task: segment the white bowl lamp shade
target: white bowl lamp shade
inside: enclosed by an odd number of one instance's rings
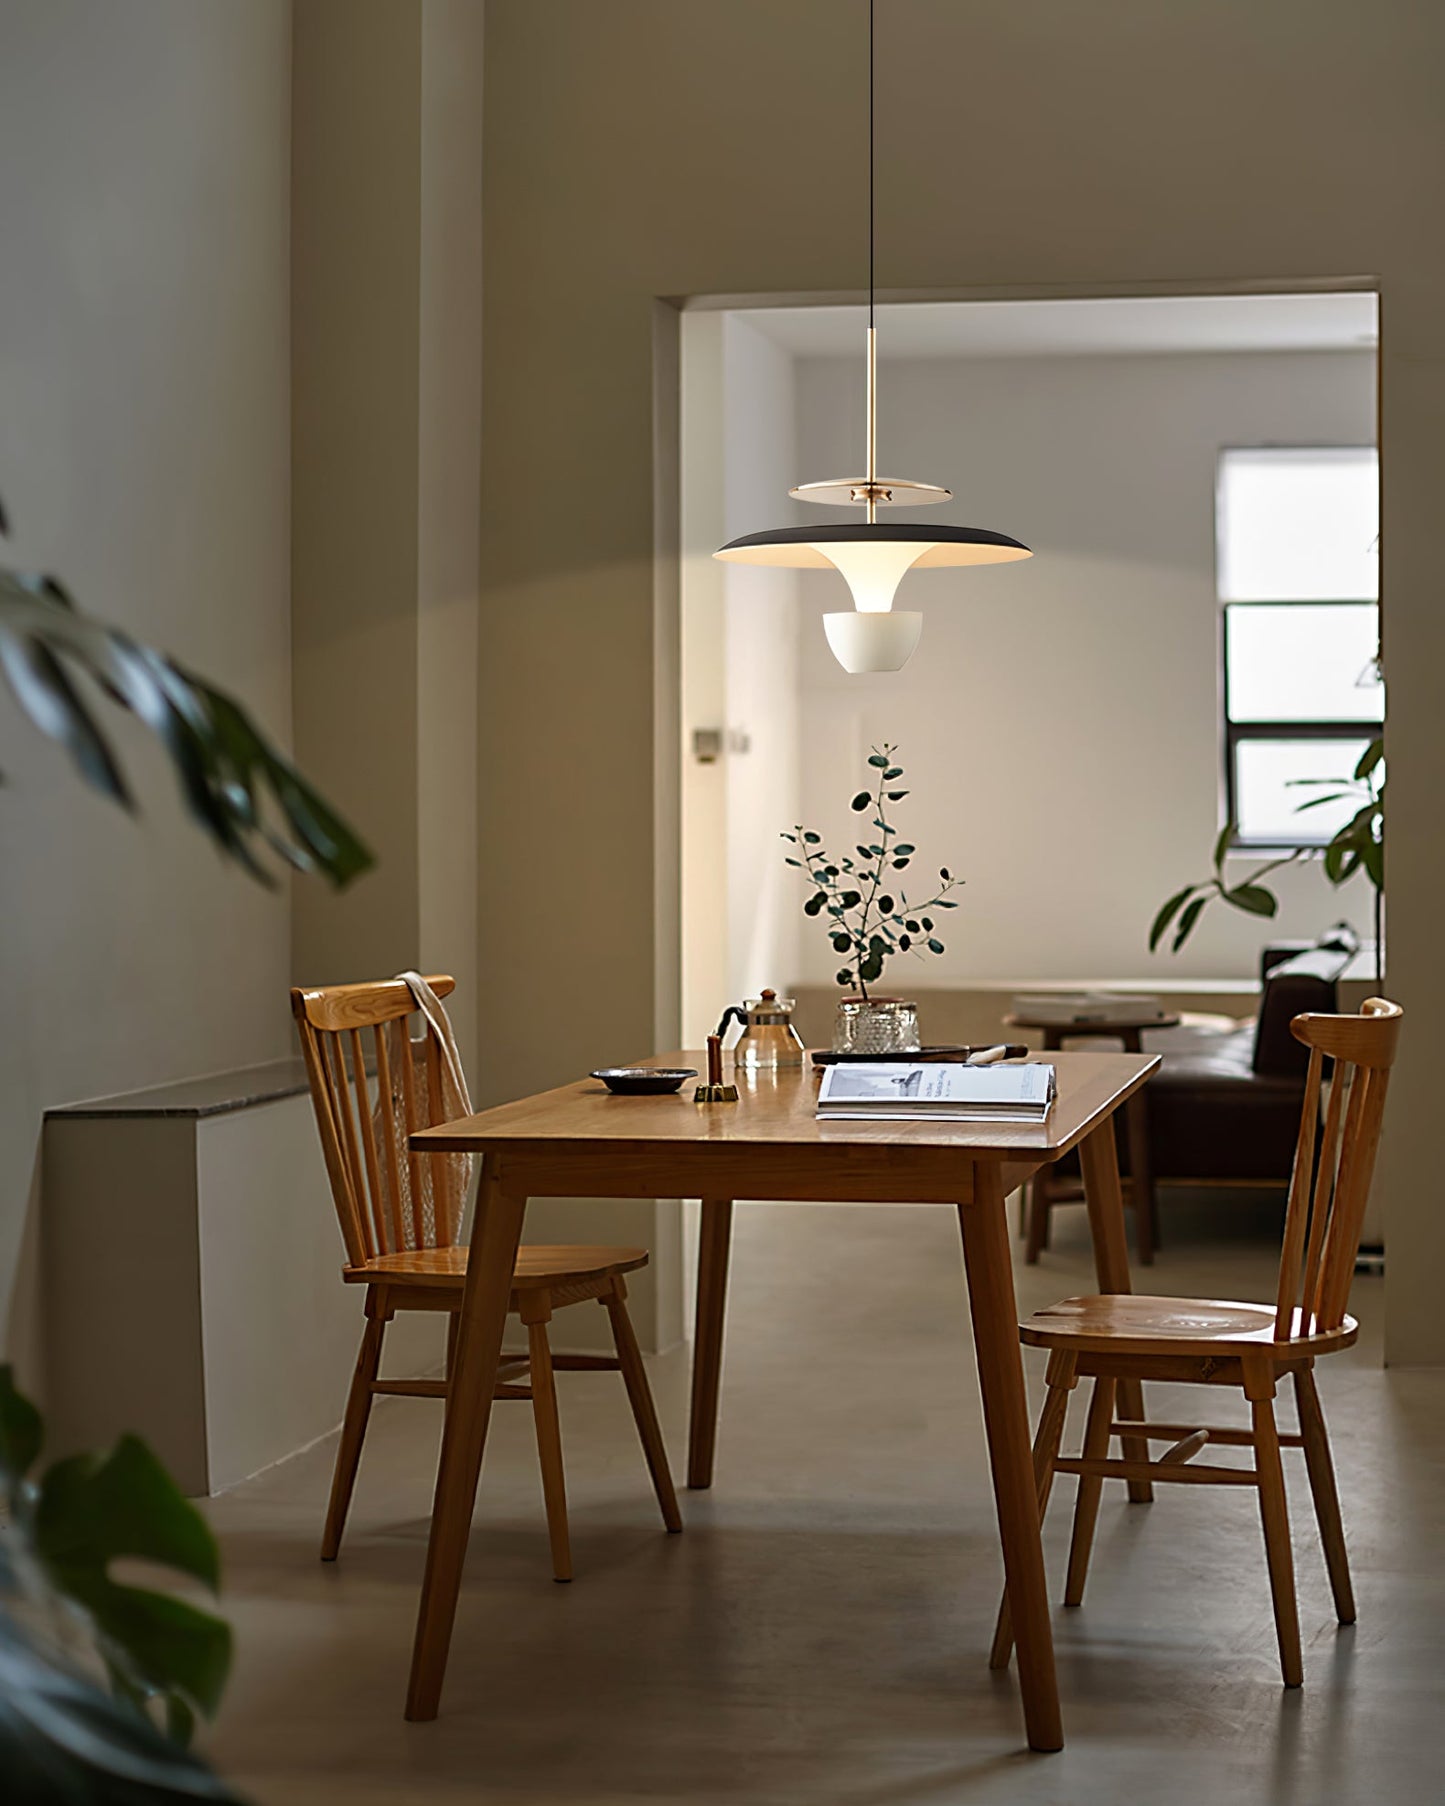
[[[841,665],[852,674],[899,670],[918,644],[922,618],[918,613],[892,614],[893,597],[904,574],[910,569],[1012,562],[1032,556],[1030,549],[1012,538],[984,529],[868,522],[841,527],[816,526],[778,529],[737,538],[713,554],[721,561],[788,568],[835,568],[847,580],[857,612],[824,616],[828,642]]]
[[[912,611],[855,611],[828,613],[823,618],[828,644],[839,663],[850,675],[897,671],[906,663],[918,644],[923,618],[921,613]]]

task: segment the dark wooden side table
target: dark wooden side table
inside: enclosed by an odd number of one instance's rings
[[[1147,1097],[1142,1089],[1122,1107],[1128,1146],[1130,1174],[1127,1184],[1127,1201],[1134,1209],[1138,1255],[1142,1265],[1152,1265],[1159,1239],[1157,1208],[1149,1150]],[[1125,1052],[1141,1054],[1143,1030],[1175,1028],[1182,1019],[1177,1015],[1151,1016],[1104,1023],[1058,1023],[1011,1012],[1002,1020],[1005,1028],[1042,1033],[1044,1053],[1061,1052],[1065,1040],[1115,1039],[1121,1041]],[[1034,1265],[1048,1242],[1050,1210],[1057,1203],[1083,1201],[1083,1184],[1062,1179],[1048,1167],[1041,1168],[1029,1184],[1022,1229],[1026,1237],[1026,1262]]]

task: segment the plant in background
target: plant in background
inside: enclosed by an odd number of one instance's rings
[[[832,860],[823,848],[821,835],[800,825],[782,837],[797,849],[786,861],[805,872],[812,890],[803,906],[806,916],[823,918],[833,951],[845,958],[835,980],[843,988],[855,985],[865,1000],[892,955],[909,952],[941,954],[945,950],[929,911],[957,908],[947,894],[963,883],[944,868],[939,869],[939,888],[926,901],[911,902],[894,874],[909,868],[917,848],[897,838],[897,831],[888,819],[888,806],[903,801],[909,791],[893,787],[903,778],[903,768],[895,762],[896,745],[886,743],[872,750],[868,763],[876,771],[875,789],[857,792],[849,805],[855,813],[866,814],[878,837],[855,847],[855,855]]]
[[[0,1367],[0,1697],[0,1770],[6,1799],[136,1803],[176,1796],[234,1802],[236,1797],[187,1747],[197,1714],[214,1715],[231,1660],[231,1633],[224,1621],[172,1594],[126,1583],[112,1574],[112,1564],[136,1560],[169,1568],[216,1591],[220,1559],[212,1531],[143,1442],[127,1435],[105,1457],[83,1454],[57,1460],[35,1477],[44,1435],[40,1413],[15,1387],[10,1367]],[[98,1664],[110,1682],[109,1696],[87,1672]]]
[[[1383,735],[1372,739],[1350,777],[1292,780],[1297,785],[1321,792],[1298,805],[1297,813],[1344,800],[1358,804],[1354,813],[1322,849],[1322,868],[1329,883],[1339,887],[1362,868],[1373,887],[1377,983],[1382,979],[1382,905],[1384,882],[1385,772]],[[1166,901],[1152,922],[1148,946],[1153,953],[1173,924],[1172,953],[1183,948],[1207,904],[1216,899],[1254,915],[1273,918],[1279,907],[1275,893],[1260,882],[1268,873],[1313,857],[1317,849],[1299,848],[1258,866],[1241,884],[1226,885],[1223,868],[1238,826],[1233,821],[1224,828],[1215,845],[1213,878],[1186,886]]]
[[[256,855],[262,845],[300,872],[320,872],[339,888],[372,866],[375,858],[353,830],[266,739],[241,704],[158,651],[80,611],[69,593],[54,576],[0,566],[0,668],[15,699],[34,725],[66,748],[85,782],[129,811],[135,807],[125,776],[73,675],[80,673],[114,703],[134,713],[157,738],[174,766],[188,811],[221,851],[264,884],[275,880]],[[0,506],[0,536],[10,531]]]

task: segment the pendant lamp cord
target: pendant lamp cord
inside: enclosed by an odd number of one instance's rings
[[[875,0],[868,0],[868,195],[869,295],[867,343],[866,464],[867,502],[866,520],[871,525],[877,522],[877,502],[873,486],[876,475],[876,354],[875,297]]]

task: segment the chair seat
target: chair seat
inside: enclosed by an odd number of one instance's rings
[[[1034,1314],[1020,1325],[1021,1340],[1030,1346],[1098,1353],[1208,1355],[1258,1349],[1273,1351],[1282,1362],[1329,1352],[1353,1344],[1358,1330],[1355,1320],[1347,1316],[1339,1328],[1275,1342],[1275,1307],[1241,1302],[1142,1295],[1099,1295],[1068,1298]]]
[[[648,1262],[648,1251],[637,1247],[526,1244],[519,1246],[513,1279],[513,1291],[566,1286],[642,1269]],[[363,1264],[343,1269],[346,1282],[370,1284],[390,1280],[412,1286],[461,1287],[466,1277],[468,1248],[462,1245],[444,1248],[411,1250],[375,1257]]]

